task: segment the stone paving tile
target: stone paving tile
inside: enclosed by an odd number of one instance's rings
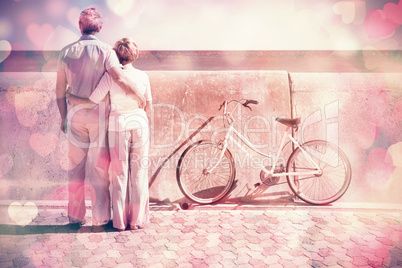
[[[293,208],[246,210],[221,210],[205,209],[161,211],[155,210],[151,211],[150,223],[142,230],[117,232],[112,228],[107,228],[102,232],[92,232],[89,224],[78,230],[71,230],[66,226],[68,219],[63,208],[59,209],[40,207],[38,215],[28,226],[19,226],[8,217],[0,219],[0,267],[195,267],[402,267],[402,236],[401,211],[388,210],[368,211],[361,211],[321,209],[301,209]],[[88,223],[91,216],[88,212]]]

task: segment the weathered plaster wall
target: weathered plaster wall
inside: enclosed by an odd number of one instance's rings
[[[150,78],[154,102],[151,124],[150,194],[152,199],[163,201],[180,202],[184,199],[177,185],[175,172],[178,159],[186,147],[196,140],[222,136],[222,123],[218,109],[223,100],[246,98],[259,100],[260,104],[238,114],[241,120],[238,124],[245,134],[265,152],[275,153],[279,143],[281,127],[274,120],[276,116],[302,116],[302,126],[297,135],[302,141],[313,138],[328,139],[335,142],[349,155],[353,172],[352,184],[341,201],[368,202],[388,202],[401,203],[400,193],[402,142],[402,102],[401,74],[333,73],[289,73],[285,71],[147,71]],[[66,187],[68,162],[66,158],[67,141],[64,134],[59,131],[60,120],[54,95],[56,73],[52,72],[20,73],[0,73],[0,198],[22,200],[53,199],[65,199],[67,195]],[[254,189],[253,185],[259,181],[260,170],[255,167],[258,161],[255,157],[247,158],[242,150],[231,147],[237,161],[237,184],[225,202],[287,201],[289,189],[286,184]]]
[[[402,146],[402,73],[396,73],[371,74],[361,73],[290,73],[292,84],[292,99],[293,113],[302,116],[305,139],[323,138],[337,142],[349,157],[352,167],[353,177],[350,187],[342,200],[402,203]]]

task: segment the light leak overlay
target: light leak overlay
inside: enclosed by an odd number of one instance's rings
[[[58,50],[79,38],[78,19],[81,10],[89,6],[98,7],[104,16],[104,26],[98,38],[112,45],[119,38],[129,36],[134,38],[142,50],[364,50],[402,50],[402,1],[323,1],[301,0],[288,1],[242,0],[191,0],[107,0],[103,1],[53,0],[5,0],[0,3],[0,64],[8,57],[13,50],[34,50],[39,51]],[[368,93],[366,97],[367,105],[373,108],[368,111],[372,119],[372,124],[362,126],[359,141],[362,148],[370,149],[367,159],[367,173],[373,184],[373,189],[379,185],[375,178],[402,177],[402,142],[395,143],[387,148],[371,148],[379,135],[378,130],[391,117],[395,120],[402,120],[402,100],[398,101],[395,107],[389,107],[389,96],[381,90]],[[6,101],[0,110],[3,113],[15,113],[21,127],[31,127],[37,124],[39,112],[49,108],[55,97],[46,93],[14,88],[8,88],[6,94]],[[41,133],[32,133],[27,143],[15,147],[21,151],[31,149],[40,157],[45,157],[57,150],[57,157],[50,164],[60,165],[61,169],[68,170],[67,141],[60,141],[56,132]],[[20,203],[16,201],[9,206],[8,214],[20,227],[29,224],[37,215],[38,209],[33,202]],[[0,178],[6,176],[13,166],[12,152],[0,152]],[[51,198],[55,200],[66,200],[67,184],[51,192]],[[53,235],[50,235],[31,251],[45,250]],[[38,79],[34,87],[40,88],[47,79]],[[72,249],[68,236],[64,242],[67,251]],[[91,192],[90,185],[82,185],[81,191]],[[367,57],[366,66],[375,64]],[[382,186],[388,181],[381,181]]]
[[[199,1],[177,0],[112,0],[97,1],[39,0],[34,1],[24,0],[3,0],[0,12],[0,50],[59,50],[67,44],[79,38],[78,19],[80,11],[89,6],[98,7],[104,16],[104,26],[99,36],[101,40],[113,44],[118,38],[129,36],[134,38],[142,50],[356,50],[369,49],[388,50],[401,49],[402,45],[402,3],[396,0],[390,1],[345,1],[329,0],[323,1],[301,0],[295,1],[234,0],[207,0]]]

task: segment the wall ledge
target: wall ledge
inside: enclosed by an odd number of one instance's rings
[[[290,72],[326,72],[345,73],[354,72],[359,73],[363,72],[372,73],[381,72],[402,73],[402,50],[381,51],[377,50],[320,50],[312,51],[306,50],[292,51],[288,50],[280,51],[257,50],[245,51],[200,51],[183,51],[162,50],[158,51],[141,51],[140,56],[133,65],[142,70],[163,70],[167,71],[194,70],[198,71],[207,70],[286,70]],[[59,51],[6,51],[0,51],[0,58],[6,58],[0,64],[0,72],[55,72]]]

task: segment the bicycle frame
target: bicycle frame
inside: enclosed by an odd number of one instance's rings
[[[290,132],[291,127],[287,127],[283,133],[281,142],[277,152],[276,156],[265,154],[256,149],[254,145],[245,137],[233,126],[235,121],[232,114],[238,107],[242,103],[238,103],[232,111],[232,112],[227,112],[227,101],[225,101],[224,115],[224,119],[226,119],[229,124],[229,128],[225,136],[223,143],[223,147],[218,160],[214,166],[207,169],[205,172],[209,173],[217,167],[220,163],[223,156],[225,152],[228,147],[228,140],[230,139],[235,143],[244,151],[249,154],[242,144],[236,141],[233,137],[233,133],[249,148],[255,152],[265,157],[273,158],[273,164],[270,170],[267,170],[261,163],[260,165],[262,170],[264,170],[268,175],[275,176],[286,176],[291,175],[295,176],[300,175],[321,175],[322,171],[315,161],[310,157],[299,143],[298,141],[293,138]],[[296,146],[300,149],[302,153],[306,158],[316,169],[311,171],[297,172],[285,172],[275,173],[275,169],[280,155],[281,155],[287,139],[288,139]]]

